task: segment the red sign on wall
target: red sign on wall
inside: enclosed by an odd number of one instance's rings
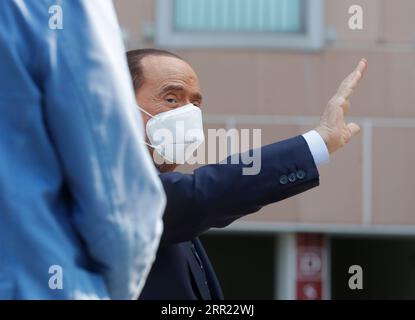
[[[325,267],[326,244],[324,236],[320,234],[297,234],[297,261],[296,284],[296,300],[323,300],[323,286],[325,278],[326,266]]]

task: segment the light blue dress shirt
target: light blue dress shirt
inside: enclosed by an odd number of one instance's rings
[[[143,143],[143,124],[136,117],[135,101],[117,21],[111,0],[1,0],[0,5],[0,299],[69,299],[94,298],[134,299],[138,297],[155,256],[162,229],[162,215],[165,204],[165,196],[150,157]],[[60,12],[52,5],[60,5],[62,22],[51,21]]]

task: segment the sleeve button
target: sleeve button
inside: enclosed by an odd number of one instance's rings
[[[303,170],[299,170],[297,173],[297,177],[299,180],[303,180],[305,178],[306,174]]]
[[[280,177],[280,184],[282,185],[286,185],[288,182],[288,177],[285,175],[284,175]]]
[[[295,173],[291,173],[288,178],[288,180],[292,183],[296,182],[297,180],[296,174]]]

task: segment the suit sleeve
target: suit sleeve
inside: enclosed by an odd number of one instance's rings
[[[164,216],[164,233],[162,237],[162,243],[172,243],[190,240],[213,227],[222,228],[242,217],[259,211],[263,206],[280,201],[306,191],[319,185],[319,174],[308,145],[302,136],[289,139],[261,148],[261,169],[258,175],[242,175],[245,164],[222,164],[208,165],[195,170],[194,174],[171,173],[161,174],[160,177],[167,196],[167,204]]]

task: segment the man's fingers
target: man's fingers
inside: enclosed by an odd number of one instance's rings
[[[344,115],[346,115],[349,111],[351,104],[350,100],[346,100],[343,96],[336,96],[331,99],[329,103],[329,104],[332,109],[333,107],[335,111],[339,107],[343,109]]]
[[[367,61],[364,57],[363,60],[362,58],[354,71],[351,75],[351,77],[350,81],[347,86],[352,89],[354,89],[363,77],[367,69],[368,66],[368,62]]]
[[[368,62],[366,58],[362,58],[359,63],[356,69],[356,71],[359,71],[362,77],[364,75],[368,67]]]
[[[338,92],[338,96],[339,95],[343,97],[347,100],[350,98],[354,90],[359,82],[362,78],[366,71],[368,66],[368,62],[364,57],[359,63],[355,70],[345,79],[339,88]]]
[[[351,104],[350,100],[345,100],[345,102],[340,106],[342,107],[345,114],[347,114],[349,111]]]
[[[361,129],[360,126],[355,123],[349,123],[347,126],[348,130],[350,131],[351,137],[352,138],[360,133]]]

